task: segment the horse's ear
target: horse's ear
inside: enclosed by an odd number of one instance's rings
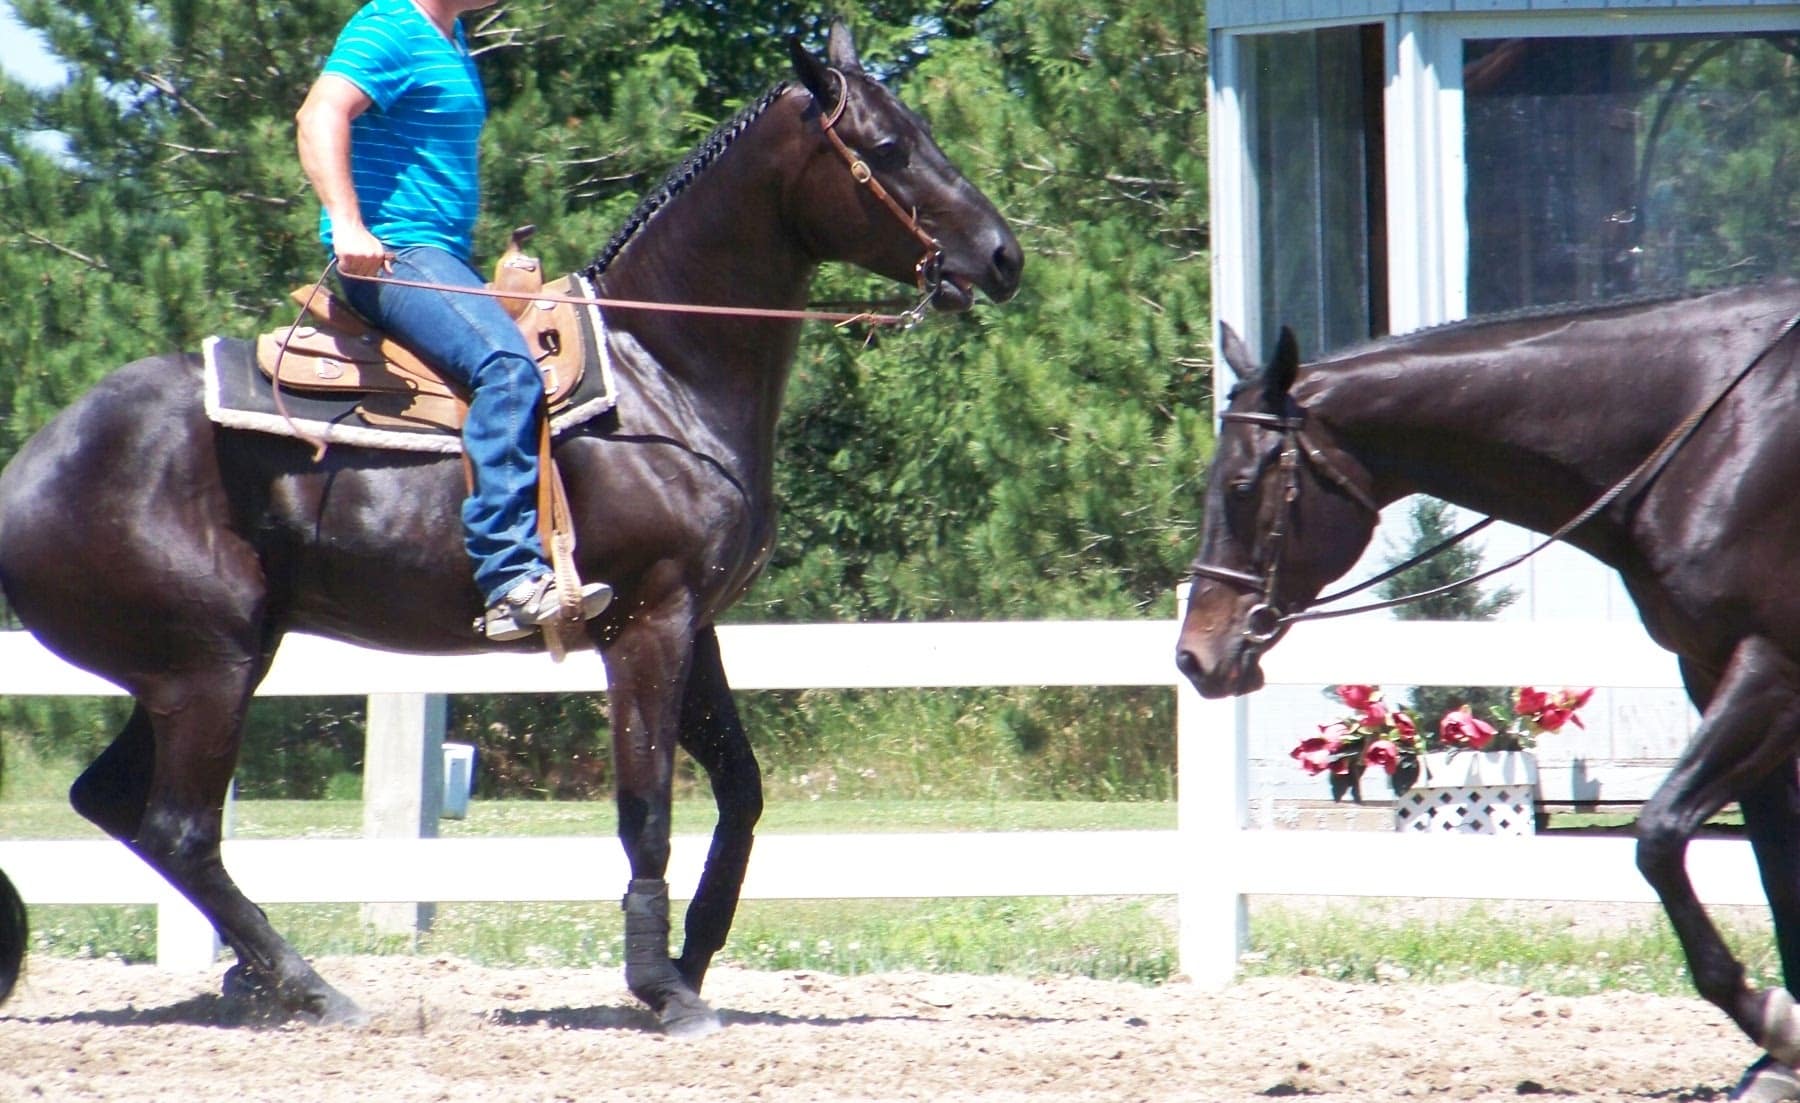
[[[840,83],[834,75],[831,68],[804,47],[797,36],[789,36],[788,41],[790,56],[797,76],[802,84],[810,93],[822,113],[827,114],[834,110],[841,91]]]
[[[849,75],[862,74],[862,69],[853,38],[847,24],[840,19],[833,19],[828,36],[827,56],[831,65]]]
[[[1299,365],[1299,356],[1297,340],[1289,327],[1283,326],[1279,335],[1275,352],[1265,370],[1263,384],[1266,403],[1272,408],[1285,404],[1286,394],[1296,378]]]
[[[1228,323],[1220,322],[1220,345],[1225,361],[1240,382],[1253,378],[1260,374],[1260,369],[1255,363],[1237,332]]]

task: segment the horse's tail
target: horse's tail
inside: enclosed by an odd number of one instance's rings
[[[0,1003],[4,1003],[14,989],[21,973],[28,934],[26,910],[23,899],[4,871],[0,871]]]
[[[28,934],[26,910],[22,897],[4,872],[0,870],[0,1003],[4,1002],[12,992],[21,973]]]

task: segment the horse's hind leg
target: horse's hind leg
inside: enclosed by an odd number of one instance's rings
[[[140,704],[115,742],[77,782],[71,797],[83,814],[119,837],[201,910],[235,952],[241,965],[268,987],[285,1008],[322,1023],[355,1023],[365,1018],[358,1007],[317,975],[270,925],[264,912],[242,894],[223,866],[220,851],[223,804],[235,766],[253,677],[252,673],[187,678],[146,697],[154,702],[174,702],[164,709]]]
[[[707,629],[698,637],[682,711],[681,744],[709,774],[719,814],[701,881],[686,914],[683,951],[675,966],[690,987],[699,992],[712,957],[722,948],[733,921],[758,819],[762,810],[761,772],[741,723],[722,666],[715,632]]]
[[[1741,642],[1709,702],[1693,742],[1670,775],[1639,813],[1638,866],[1659,896],[1682,945],[1699,994],[1726,1012],[1752,1040],[1790,1068],[1800,1057],[1800,1018],[1786,989],[1758,992],[1747,985],[1744,971],[1704,911],[1685,868],[1686,845],[1701,825],[1730,801],[1746,796],[1768,816],[1781,792],[1772,779],[1779,773],[1792,773],[1800,740],[1800,668],[1767,641],[1753,638]],[[1789,885],[1771,887],[1772,894],[1793,891],[1791,858],[1782,861]],[[1763,866],[1766,884],[1772,867]]]
[[[70,790],[69,799],[76,811],[111,836],[129,845],[136,835],[147,801],[155,761],[154,740],[148,712],[139,704],[134,709],[124,728],[101,754],[79,777]]]

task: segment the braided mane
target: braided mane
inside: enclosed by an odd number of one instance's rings
[[[677,165],[660,184],[641,199],[621,228],[582,273],[591,281],[597,280],[628,243],[664,208],[692,183],[711,164],[790,87],[790,82],[781,82],[719,126]]]

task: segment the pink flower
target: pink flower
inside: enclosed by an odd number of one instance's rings
[[[1335,688],[1341,701],[1352,709],[1363,710],[1372,702],[1379,698],[1379,687],[1371,685],[1340,685]]]
[[[1373,740],[1364,751],[1364,758],[1367,763],[1382,767],[1389,776],[1394,775],[1400,763],[1399,747],[1389,739]]]
[[[1370,701],[1362,710],[1362,724],[1372,730],[1378,730],[1386,726],[1389,715],[1387,708],[1378,701]]]
[[[1392,723],[1395,731],[1404,737],[1411,738],[1415,737],[1417,733],[1415,722],[1409,714],[1397,711],[1391,714]]]
[[[1313,737],[1304,740],[1290,752],[1290,756],[1298,761],[1309,775],[1317,775],[1332,768],[1332,760],[1340,745],[1338,741],[1321,737]]]
[[[1496,731],[1491,725],[1473,716],[1470,706],[1466,705],[1445,715],[1440,724],[1440,737],[1448,745],[1478,750],[1485,748],[1494,738]]]

